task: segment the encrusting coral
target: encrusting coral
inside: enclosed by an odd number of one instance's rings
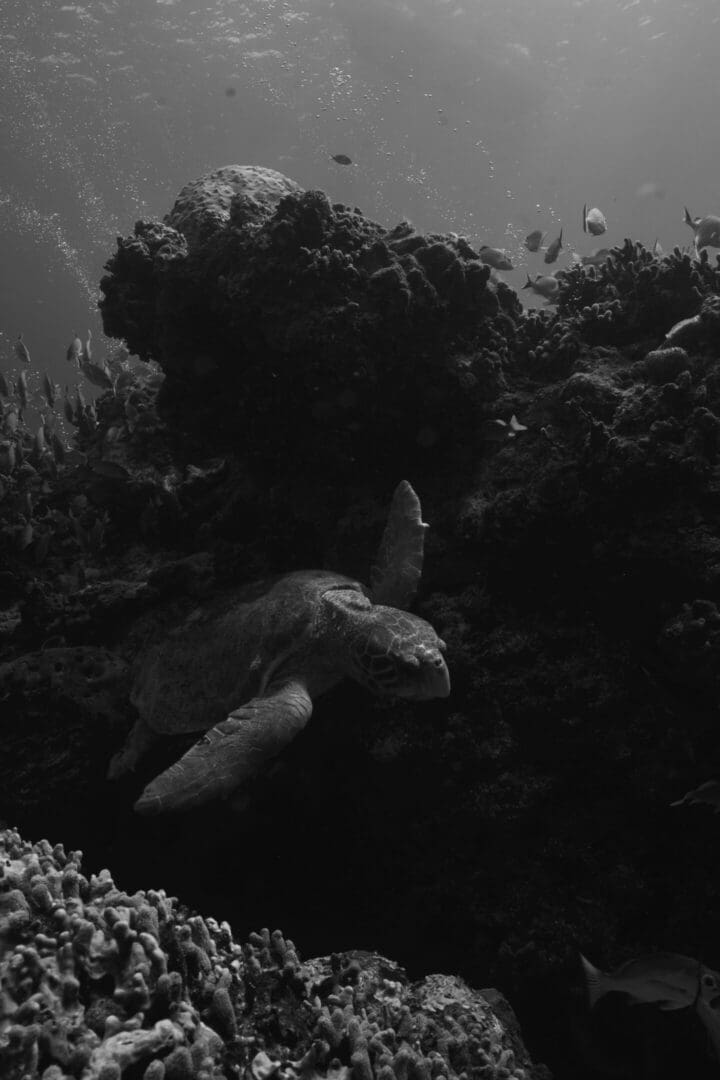
[[[119,1080],[123,1074],[148,1080],[213,1080],[244,1076],[251,1080],[456,1080],[525,1080],[547,1074],[543,1068],[534,1070],[511,1024],[503,1023],[487,1000],[457,979],[436,975],[411,985],[400,968],[375,954],[349,953],[302,963],[294,946],[280,931],[253,933],[244,947],[235,943],[229,924],[191,914],[162,890],[140,891],[130,895],[116,887],[108,870],[86,877],[81,871],[81,852],[66,853],[62,844],[24,842],[15,830],[0,832],[0,1073],[4,1080]]]

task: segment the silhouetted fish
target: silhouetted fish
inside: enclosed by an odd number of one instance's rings
[[[332,160],[344,166],[348,166],[352,164],[352,159],[348,156],[344,154],[339,154],[337,155],[332,155]]]
[[[667,1011],[684,1008],[696,1003],[702,986],[720,995],[720,979],[716,973],[706,967],[698,960],[677,954],[658,952],[627,962],[611,973],[603,973],[580,954],[591,1008],[605,994],[616,991],[628,994],[634,1002],[658,1004],[661,1009]]]
[[[602,248],[596,250],[589,255],[581,257],[581,264],[584,266],[602,266],[610,253],[610,249]]]
[[[513,264],[505,252],[500,249],[491,247],[487,245],[482,245],[478,250],[480,259],[483,263],[492,267],[493,269],[507,271],[513,269]]]
[[[30,365],[31,361],[29,352],[23,340],[23,335],[21,331],[18,335],[15,345],[15,352],[19,360],[24,363]]]
[[[559,235],[547,248],[544,258],[544,262],[547,264],[552,264],[557,260],[559,253],[562,248],[562,227]]]
[[[526,249],[532,252],[537,252],[541,245],[545,234],[544,234],[542,230],[534,230],[528,234],[524,241]]]
[[[703,247],[720,247],[720,217],[709,215],[702,218],[693,218],[685,206],[684,211],[684,222],[692,228],[695,234],[695,247],[696,255]]]
[[[532,280],[528,273],[526,284],[521,287],[524,289],[530,289],[537,294],[543,297],[550,303],[555,302],[559,289],[559,284],[556,278],[550,275],[538,275]]]
[[[607,223],[604,214],[597,208],[593,208],[588,211],[585,203],[583,209],[583,231],[595,236],[603,234],[607,229]]]

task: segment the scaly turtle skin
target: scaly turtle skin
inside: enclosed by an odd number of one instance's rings
[[[134,807],[138,812],[151,814],[194,807],[219,796],[227,796],[283,749],[310,719],[313,699],[348,675],[375,693],[420,700],[449,695],[449,675],[442,653],[446,647],[426,621],[404,610],[414,597],[422,570],[424,525],[421,520],[419,499],[405,480],[397,486],[369,589],[355,580],[327,570],[300,571],[232,590],[197,611],[146,651],[137,664],[130,698],[141,714],[124,748],[113,760],[109,774],[113,778],[132,768],[158,734],[205,731],[203,737],[176,763],[150,783]]]

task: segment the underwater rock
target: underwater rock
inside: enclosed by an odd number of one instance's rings
[[[290,1080],[308,1075],[333,1080],[378,1076],[386,1080],[479,1076],[494,1080],[539,1080],[550,1075],[531,1063],[506,1002],[490,991],[508,1020],[507,1027],[482,991],[473,991],[458,978],[434,975],[412,984],[399,966],[374,953],[352,951],[304,962],[280,931],[253,933],[244,947],[235,943],[229,924],[191,914],[162,890],[140,890],[131,895],[116,887],[108,869],[88,877],[82,873],[81,852],[66,852],[62,844],[28,843],[14,830],[0,831],[0,969],[3,1007],[0,1016],[0,1071],[6,1080],[80,1077],[84,1080],[107,1080],[140,1065],[145,1078],[181,1077],[216,1080],[241,1074]]]

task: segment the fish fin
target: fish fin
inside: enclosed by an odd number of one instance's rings
[[[563,228],[561,227],[559,238],[560,244],[562,244],[562,242]]]
[[[592,1009],[600,998],[607,992],[606,979],[603,973],[598,969],[581,953],[580,958],[582,964],[584,977],[588,995],[589,1007]]]
[[[587,214],[587,207],[584,203],[583,210],[583,218],[582,222],[583,226],[583,231],[587,234],[587,222],[586,218]]]
[[[523,289],[531,288],[533,284],[533,283],[530,278],[529,273],[526,272],[527,281],[525,285],[522,286]]]
[[[693,228],[695,227],[693,219],[687,207],[685,205],[684,210],[684,220],[686,224]]]

